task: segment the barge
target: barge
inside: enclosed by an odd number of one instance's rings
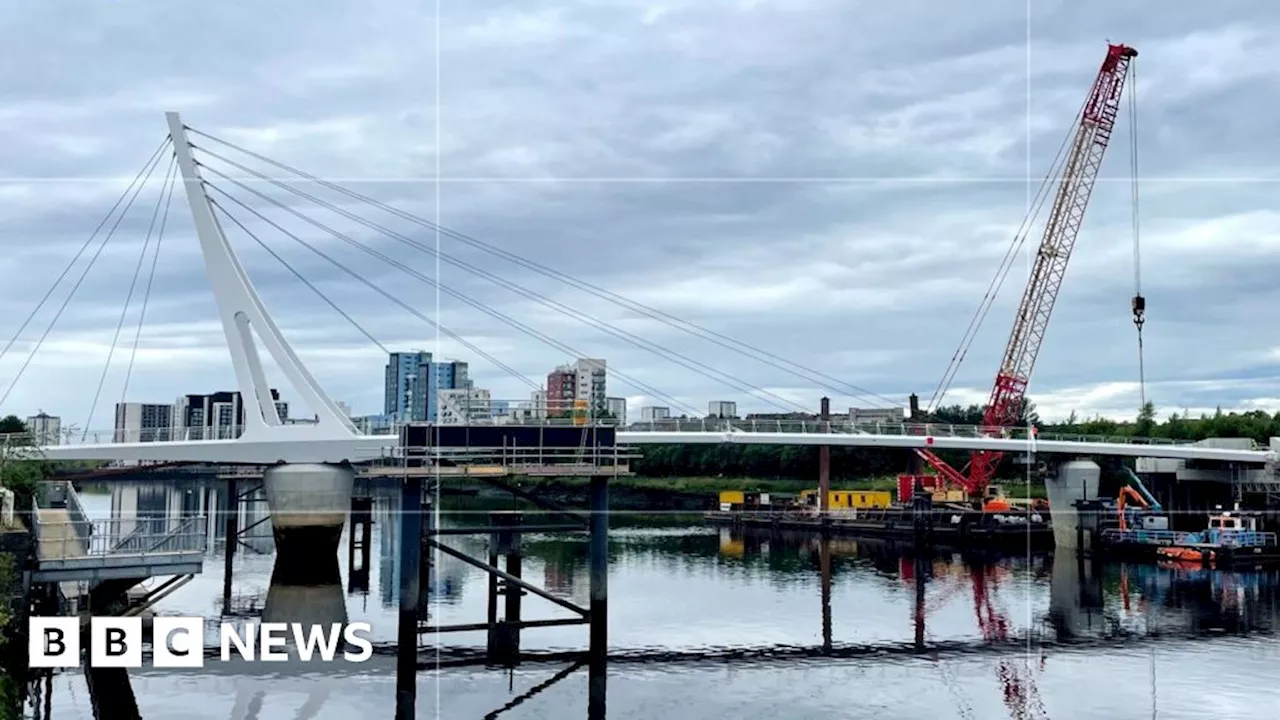
[[[719,509],[705,514],[705,522],[720,526],[818,532],[839,536],[892,539],[916,543],[960,547],[975,545],[992,547],[1051,548],[1054,544],[1049,510],[1043,503],[1019,505],[1003,497],[998,487],[993,486],[982,510],[960,502],[934,502],[934,497],[951,498],[940,493],[912,498],[907,502],[891,503],[891,493],[886,491],[832,490],[825,515],[819,512],[817,491],[803,491],[797,503],[794,496],[734,491],[721,492]]]
[[[1186,566],[1217,568],[1246,568],[1280,564],[1280,545],[1275,532],[1265,532],[1257,529],[1257,518],[1238,511],[1210,513],[1204,531],[1182,531],[1123,526],[1103,528],[1099,534],[1099,548],[1108,554],[1136,560],[1161,561]]]
[[[1190,531],[1171,528],[1170,519],[1158,501],[1133,472],[1126,469],[1127,484],[1122,486],[1114,504],[1114,522],[1097,523],[1094,535],[1098,549],[1109,556],[1142,561],[1155,561],[1187,567],[1229,568],[1254,567],[1280,563],[1280,546],[1275,532],[1260,531],[1258,516],[1238,510],[1223,512],[1220,507],[1208,514],[1204,530]],[[1078,503],[1082,510],[1093,503]]]

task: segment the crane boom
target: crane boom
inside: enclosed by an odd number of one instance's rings
[[[1073,143],[1064,163],[1060,182],[1036,257],[984,415],[983,425],[987,428],[1007,428],[1018,424],[1024,408],[1025,393],[1095,182],[1119,112],[1121,94],[1132,58],[1137,56],[1137,50],[1121,44],[1109,44],[1107,53],[1078,119]],[[920,455],[947,478],[960,482],[970,493],[981,493],[992,477],[1003,453],[994,451],[977,451],[971,457],[968,476],[955,470],[932,452],[925,451]]]

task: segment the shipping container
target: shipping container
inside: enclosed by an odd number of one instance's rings
[[[828,505],[830,509],[856,509],[887,508],[892,505],[892,493],[887,491],[837,490],[831,490],[828,495]],[[805,490],[801,492],[802,504],[813,506],[818,506],[818,490]]]

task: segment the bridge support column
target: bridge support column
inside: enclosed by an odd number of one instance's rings
[[[822,444],[819,448],[819,509],[824,519],[827,515],[829,508],[830,482],[830,446]],[[828,423],[830,419],[830,398],[822,397],[820,403],[820,418],[823,423]]]
[[[396,704],[395,720],[413,720],[416,716],[416,703],[419,618],[420,562],[422,552],[423,502],[423,485],[421,476],[412,475],[404,478],[401,490],[399,556],[400,567],[399,610],[397,641]]]
[[[1106,628],[1102,581],[1093,563],[1078,555],[1073,557],[1069,554],[1059,554],[1054,557],[1050,582],[1050,594],[1049,617],[1058,638],[1064,640],[1095,635]]]
[[[368,592],[370,582],[372,513],[373,497],[352,497],[351,503],[348,551],[348,592]]]
[[[1049,472],[1045,482],[1051,511],[1055,548],[1061,550],[1080,550],[1080,516],[1075,503],[1081,500],[1093,500],[1097,498],[1100,473],[1100,467],[1090,459],[1076,459],[1062,463]]]
[[[589,576],[589,683],[588,720],[604,720],[606,713],[605,700],[607,681],[608,639],[608,547],[609,513],[608,494],[609,478],[605,476],[593,476],[590,481],[590,508],[588,554]]]
[[[263,481],[278,557],[288,558],[290,562],[306,563],[313,560],[322,564],[326,572],[331,560],[336,560],[340,538],[350,504],[354,485],[354,471],[349,465],[311,464],[283,464],[270,467],[263,473]]]

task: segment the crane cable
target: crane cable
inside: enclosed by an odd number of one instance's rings
[[[1137,331],[1140,404],[1140,413],[1146,410],[1143,328],[1145,321],[1145,299],[1141,290],[1141,265],[1139,211],[1138,146],[1136,101],[1137,88],[1135,63],[1128,66],[1129,77],[1129,112],[1131,172],[1132,218],[1135,293],[1131,302],[1133,321]]]

